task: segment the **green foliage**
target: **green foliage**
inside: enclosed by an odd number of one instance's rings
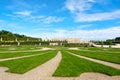
[[[1,37],[3,41],[10,41],[8,42],[12,41],[16,41],[17,38],[17,41],[29,41],[27,40],[32,41],[39,41],[40,40],[41,42],[41,38],[36,38],[30,37],[23,35],[15,34],[11,32],[5,30],[1,30],[0,33],[0,39]]]
[[[104,44],[105,45],[113,45],[117,43],[119,43],[120,45],[120,37],[116,37],[115,39],[108,39],[105,41],[91,41],[99,45],[103,45]],[[102,44],[101,44],[101,43],[102,43]]]
[[[116,41],[120,42],[120,37],[116,37],[115,40]]]
[[[1,42],[1,45],[17,45],[19,43],[15,42]]]
[[[38,41],[29,41],[25,42],[20,42],[20,45],[39,45],[40,42]]]
[[[40,43],[42,44],[40,45],[47,46],[48,46],[50,42],[48,41],[44,41]]]

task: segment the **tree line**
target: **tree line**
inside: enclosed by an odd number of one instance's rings
[[[108,39],[104,41],[91,41],[99,45],[111,45],[120,44],[120,37],[116,37],[115,39]]]
[[[41,38],[37,38],[29,37],[25,35],[16,34],[15,32],[15,34],[9,31],[3,30],[1,30],[0,33],[0,41],[3,42],[12,42],[19,41],[23,42],[30,41],[41,41],[42,39]]]

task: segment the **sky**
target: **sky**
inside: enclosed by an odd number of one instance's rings
[[[41,38],[49,38],[47,39],[56,38],[79,38],[83,40],[101,40],[112,39],[116,37],[120,37],[120,0],[0,0],[0,30],[5,30],[10,31],[14,33],[23,34],[29,36]]]

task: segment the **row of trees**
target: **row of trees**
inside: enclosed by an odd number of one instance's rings
[[[25,35],[14,34],[14,33],[4,30],[1,30],[0,33],[0,39],[1,43],[3,41],[14,41],[12,42],[17,41],[41,41],[42,39],[41,38],[37,38],[29,37]]]
[[[109,39],[105,41],[107,42],[118,43],[120,43],[120,37],[116,37],[115,39]]]
[[[49,42],[45,42],[37,41],[29,41],[25,42],[0,42],[0,45],[16,45],[20,46],[21,45],[34,45],[47,46],[49,45]]]
[[[111,45],[120,44],[120,37],[116,37],[115,39],[108,39],[104,41],[91,41],[99,45]]]
[[[26,42],[0,42],[0,45],[5,45],[3,46],[7,45],[5,46],[10,45],[18,45],[16,46],[25,45],[33,45],[46,46],[53,46],[49,44],[51,43],[55,43],[54,42],[46,41],[28,41]],[[63,42],[59,42],[57,43],[59,44],[54,46],[59,46],[72,47],[87,47],[91,46],[87,43],[71,43]]]

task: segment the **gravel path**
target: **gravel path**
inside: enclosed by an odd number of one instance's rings
[[[53,48],[49,48],[45,47],[40,50],[55,50]]]
[[[77,48],[70,48],[67,50],[80,50]]]
[[[72,53],[68,51],[67,52],[75,56],[89,60],[95,62],[105,65],[118,69],[120,69],[120,65],[118,64],[108,62],[104,61],[91,58],[90,58],[83,56]]]

